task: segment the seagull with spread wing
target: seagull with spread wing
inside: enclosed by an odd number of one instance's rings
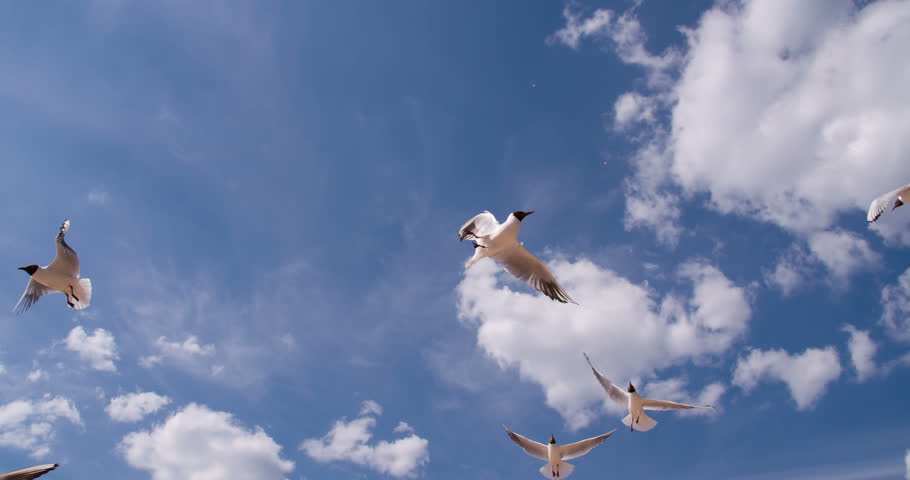
[[[907,198],[910,202],[910,185],[906,185],[890,192],[884,194],[873,200],[867,212],[867,222],[871,223],[877,220],[885,210],[893,198],[895,200],[891,210],[893,210],[901,206],[905,203],[904,198]]]
[[[29,480],[37,478],[55,469],[60,465],[57,464],[48,464],[44,465],[36,466],[2,474],[0,474],[0,480]]]
[[[474,240],[474,254],[464,267],[468,268],[480,260],[488,257],[496,259],[507,271],[553,300],[563,303],[576,303],[562,288],[544,263],[528,251],[517,238],[522,220],[533,212],[516,211],[510,214],[503,224],[499,224],[494,215],[487,210],[466,222],[459,231],[459,237],[462,241],[469,238]]]
[[[613,434],[614,430],[608,433],[570,444],[559,446],[552,434],[548,445],[544,445],[524,437],[503,426],[511,439],[527,453],[532,456],[548,462],[538,470],[544,477],[553,479],[568,477],[574,469],[573,465],[563,460],[569,460],[583,456],[602,443]]]
[[[56,257],[47,267],[41,267],[34,264],[18,268],[30,274],[30,278],[26,288],[14,310],[19,310],[20,313],[27,310],[44,295],[57,292],[64,293],[67,297],[67,303],[71,308],[80,310],[89,306],[92,293],[92,287],[91,282],[88,278],[80,279],[80,266],[77,254],[65,241],[65,237],[70,225],[70,220],[65,220],[59,230],[56,240]]]
[[[595,369],[587,355],[583,353],[596,378],[607,394],[609,398],[618,403],[627,406],[630,413],[622,420],[623,424],[630,427],[630,431],[636,430],[645,432],[654,428],[658,422],[645,414],[643,410],[651,410],[660,411],[699,408],[715,408],[710,405],[690,405],[661,400],[655,400],[641,397],[630,382],[627,390],[625,391],[614,384]]]

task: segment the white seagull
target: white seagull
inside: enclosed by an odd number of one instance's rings
[[[0,475],[0,480],[28,480],[37,478],[55,469],[60,465],[57,464],[48,464],[44,465],[31,467],[7,473]]]
[[[891,210],[893,210],[899,207],[905,203],[903,198],[907,198],[910,199],[910,185],[906,185],[895,190],[882,195],[872,201],[867,213],[867,222],[871,223],[877,220],[885,210],[892,199],[896,198]]]
[[[47,267],[40,267],[34,264],[18,268],[27,272],[31,277],[24,292],[14,310],[18,309],[20,313],[27,310],[44,295],[51,293],[60,292],[66,294],[68,304],[71,308],[80,310],[89,306],[92,293],[91,281],[87,278],[79,279],[79,260],[77,254],[66,242],[64,237],[70,226],[70,220],[65,220],[62,225],[56,238],[56,257]]]
[[[624,391],[598,372],[593,366],[587,355],[583,353],[596,378],[610,398],[616,402],[627,406],[630,413],[621,420],[623,424],[630,427],[630,431],[635,430],[645,432],[654,428],[658,422],[645,414],[643,410],[655,410],[660,411],[699,408],[715,408],[710,405],[690,405],[660,400],[655,400],[641,397],[630,382],[627,391]]]
[[[615,430],[605,434],[570,444],[561,446],[557,444],[555,439],[552,435],[548,445],[544,445],[526,438],[514,432],[503,426],[511,439],[527,453],[532,456],[548,462],[538,470],[544,477],[553,479],[568,477],[574,469],[573,465],[563,461],[581,457],[606,440]]]
[[[553,300],[563,303],[575,303],[557,282],[544,263],[529,252],[517,238],[522,219],[535,212],[514,211],[503,224],[499,224],[494,215],[487,210],[466,222],[461,228],[459,234],[460,241],[469,238],[474,240],[474,255],[465,265],[466,269],[483,258],[490,257],[496,259],[506,270],[519,279],[526,282],[534,288]]]

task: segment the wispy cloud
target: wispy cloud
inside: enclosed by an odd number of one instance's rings
[[[737,362],[732,383],[747,391],[753,390],[762,380],[773,379],[785,382],[798,409],[803,410],[812,409],[825,393],[829,384],[840,377],[842,369],[836,349],[830,346],[822,349],[809,348],[800,354],[791,354],[781,349],[771,350],[754,349]]]

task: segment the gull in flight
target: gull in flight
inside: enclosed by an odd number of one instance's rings
[[[538,470],[544,477],[553,479],[568,477],[574,469],[573,465],[563,461],[581,457],[603,442],[612,435],[614,431],[574,443],[560,446],[552,435],[548,445],[544,445],[526,438],[514,432],[503,426],[511,439],[527,453],[532,456],[548,462]]]
[[[587,355],[583,353],[596,378],[610,398],[614,401],[628,407],[630,414],[621,420],[623,424],[630,427],[630,431],[636,430],[645,432],[654,428],[658,422],[645,414],[643,410],[655,410],[660,411],[699,408],[715,408],[710,405],[690,405],[660,400],[655,400],[641,397],[636,391],[633,385],[629,383],[628,390],[624,391],[598,372],[591,363]]]
[[[20,313],[27,310],[44,295],[51,293],[60,292],[66,294],[68,304],[71,308],[80,310],[89,306],[92,293],[91,281],[87,278],[79,279],[79,260],[77,254],[65,241],[65,235],[69,228],[71,221],[65,220],[60,228],[56,238],[56,257],[47,267],[40,267],[34,264],[18,268],[30,274],[30,278],[26,288],[14,310],[19,310]]]
[[[41,476],[55,469],[60,465],[57,464],[45,464],[47,465],[36,466],[2,474],[0,474],[0,480],[30,480]]]
[[[460,241],[469,238],[474,239],[474,254],[464,267],[468,268],[483,258],[490,257],[495,259],[509,272],[517,278],[526,282],[534,288],[553,300],[563,303],[575,303],[557,282],[544,263],[528,251],[517,238],[522,220],[533,212],[514,211],[503,224],[499,224],[494,215],[487,210],[466,222],[459,231]]]
[[[896,199],[891,209],[892,211],[905,203],[903,198],[907,198],[910,199],[910,185],[907,185],[882,195],[872,201],[867,213],[867,222],[871,223],[877,220],[885,210],[892,199]]]

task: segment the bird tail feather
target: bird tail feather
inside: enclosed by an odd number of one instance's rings
[[[560,461],[555,467],[549,463],[546,464],[539,469],[540,473],[545,477],[549,479],[562,479],[567,477],[574,471],[574,466],[567,462]],[[558,471],[559,475],[557,476],[553,475],[554,470]]]
[[[74,301],[75,309],[80,310],[86,308],[90,305],[92,294],[92,285],[90,279],[84,278],[79,280],[79,285],[82,292],[79,296],[79,301]]]
[[[638,420],[638,422],[633,424],[633,419],[631,413],[622,419],[622,423],[627,426],[632,426],[633,429],[638,431],[645,432],[650,430],[654,428],[658,423],[657,421],[642,412]]]

